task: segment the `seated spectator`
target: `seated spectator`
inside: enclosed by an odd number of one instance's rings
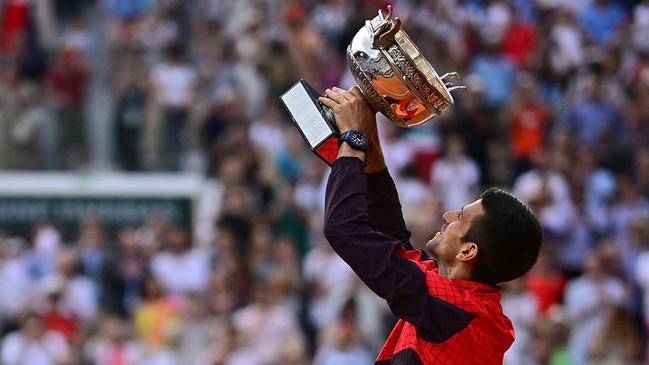
[[[9,334],[3,339],[0,349],[0,362],[4,365],[19,365],[23,364],[36,365],[63,365],[72,364],[70,356],[70,348],[63,335],[56,332],[47,330],[39,316],[34,313],[29,313],[22,321],[19,331],[13,332]]]
[[[159,252],[152,257],[150,265],[150,270],[164,292],[177,295],[184,295],[202,292],[207,286],[209,278],[209,262],[208,257],[197,249],[192,247],[192,243],[189,234],[185,229],[179,228],[173,228],[167,235],[167,249]]]
[[[481,80],[484,85],[483,102],[487,107],[497,110],[510,100],[512,94],[515,78],[515,70],[514,66],[508,58],[503,55],[501,44],[491,39],[487,45],[484,53],[476,57],[471,67],[471,72]]]
[[[533,169],[518,176],[514,183],[513,190],[514,194],[524,201],[528,202],[537,215],[544,229],[553,231],[553,234],[560,235],[566,232],[570,228],[568,224],[573,213],[573,205],[568,183],[565,177],[553,169],[550,159],[549,151],[545,149],[540,149],[532,156],[532,161]]]
[[[74,343],[82,340],[84,334],[84,330],[82,321],[70,305],[66,300],[65,295],[66,283],[64,279],[53,277],[47,280],[44,284],[43,293],[45,297],[38,309],[42,317],[43,324],[47,330],[56,332],[60,334],[70,343]]]
[[[513,15],[513,19],[505,32],[503,40],[503,46],[504,52],[510,59],[518,69],[525,69],[529,61],[529,57],[532,53],[536,44],[537,38],[537,31],[535,25],[522,17],[516,10]]]
[[[32,259],[30,251],[28,251],[26,241],[17,237],[5,237],[0,233],[0,323],[6,327],[10,328],[14,326],[19,315],[30,305],[38,291],[37,279],[33,277]]]
[[[568,11],[558,9],[553,17],[549,34],[551,42],[551,48],[549,56],[549,61],[554,72],[563,76],[574,70],[582,64],[584,60],[584,37],[573,15]]]
[[[338,365],[351,364],[368,365],[373,363],[373,359],[368,350],[359,342],[359,330],[357,324],[356,312],[357,308],[355,302],[350,300],[346,304],[338,320],[332,323],[325,329],[322,344],[315,356],[313,365]]]
[[[569,282],[566,290],[565,301],[566,316],[572,328],[569,341],[570,354],[573,364],[578,365],[588,364],[589,349],[596,337],[597,330],[603,326],[610,310],[617,306],[622,306],[628,304],[628,295],[626,287],[621,280],[606,273],[602,260],[598,252],[592,252],[586,259],[584,266],[584,275]]]
[[[566,277],[558,268],[555,262],[553,262],[554,258],[548,245],[548,239],[546,238],[544,249],[542,249],[536,263],[524,279],[526,287],[535,298],[539,314],[545,314],[555,306],[560,304],[563,299],[566,282]]]
[[[134,318],[138,340],[154,358],[160,357],[167,358],[171,356],[168,351],[177,337],[181,325],[180,318],[180,313],[182,309],[182,302],[179,298],[166,294],[153,277],[150,276],[145,279],[143,297],[141,302],[136,309],[134,313]]]
[[[480,178],[480,172],[476,163],[469,157],[465,153],[464,140],[458,135],[450,135],[447,140],[446,154],[436,162],[431,172],[431,181],[433,188],[442,199],[444,210],[452,210],[462,206],[468,201],[471,201],[475,196]]]
[[[570,127],[575,134],[578,142],[592,148],[602,141],[602,139],[611,133],[616,134],[616,128],[620,126],[620,120],[622,116],[617,108],[607,96],[605,86],[601,78],[595,77],[588,83],[586,96],[578,100],[571,106],[569,119]]]
[[[141,349],[135,341],[129,337],[129,332],[126,323],[116,318],[109,317],[102,322],[98,334],[94,337],[88,340],[84,349],[86,357],[90,360],[92,364],[101,365],[135,365],[140,364]]]
[[[536,297],[526,288],[524,279],[520,278],[503,285],[502,300],[503,313],[512,321],[516,335],[514,342],[510,348],[505,354],[504,360],[504,364],[511,365],[532,363],[532,334],[534,324],[537,318],[538,308],[538,302]]]
[[[608,309],[607,317],[601,328],[597,332],[594,337],[594,341],[590,344],[589,354],[590,364],[595,365],[641,365],[642,343],[641,338],[634,325],[631,315],[626,308],[619,306],[615,306]]]
[[[254,289],[254,298],[249,305],[234,312],[233,317],[233,322],[236,329],[242,336],[241,348],[253,354],[255,363],[264,364],[275,363],[281,359],[282,350],[287,343],[297,338],[301,340],[301,334],[298,327],[298,323],[293,309],[287,300],[286,281],[282,275],[272,275],[267,282],[258,282]]]
[[[614,41],[616,36],[620,31],[625,19],[625,15],[622,9],[615,3],[609,0],[595,0],[594,5],[586,7],[581,15],[581,24],[585,31],[592,41],[600,45],[607,45]]]
[[[515,164],[515,173],[520,174],[525,172],[531,168],[531,159],[534,153],[541,149],[545,141],[550,119],[550,111],[548,106],[540,98],[538,94],[538,87],[532,75],[527,74],[520,75],[517,81],[516,94],[511,103],[508,109],[508,117],[510,124],[511,149]]]
[[[165,60],[155,65],[151,71],[150,79],[153,86],[153,92],[154,99],[162,114],[162,134],[163,148],[161,152],[162,169],[175,171],[179,170],[190,139],[188,123],[191,104],[195,96],[196,78],[196,73],[193,65],[187,61],[184,46],[178,42],[168,45]]]

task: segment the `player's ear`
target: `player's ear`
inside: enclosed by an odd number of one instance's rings
[[[457,259],[462,262],[472,262],[476,260],[478,255],[479,247],[476,243],[468,241],[469,242],[463,242],[460,247],[460,250],[456,256]]]

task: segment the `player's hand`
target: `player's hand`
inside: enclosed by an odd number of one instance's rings
[[[346,90],[336,87],[326,90],[325,97],[319,97],[320,102],[332,109],[336,120],[336,123],[341,133],[350,130],[358,130],[364,132],[367,136],[376,129],[376,122],[375,115],[376,113],[362,94],[357,85],[349,89],[351,90]]]

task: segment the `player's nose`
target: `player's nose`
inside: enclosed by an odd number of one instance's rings
[[[445,212],[442,216],[442,218],[445,224],[449,224],[455,220],[457,219],[458,214],[459,210],[452,210],[454,211],[449,211]]]

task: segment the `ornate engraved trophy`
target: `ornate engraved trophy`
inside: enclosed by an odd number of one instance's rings
[[[397,18],[392,18],[392,7],[388,6],[387,14],[380,10],[375,18],[366,21],[365,26],[358,31],[347,48],[347,63],[359,87],[371,105],[393,122],[404,127],[410,127],[425,123],[441,113],[445,108],[454,103],[451,91],[458,89],[466,89],[466,86],[452,86],[450,81],[460,77],[456,72],[447,73],[440,77],[408,36],[401,28],[401,21]],[[338,149],[337,130],[333,112],[318,101],[319,94],[304,80],[300,80],[285,93],[280,98],[312,151],[330,165],[336,160]]]

